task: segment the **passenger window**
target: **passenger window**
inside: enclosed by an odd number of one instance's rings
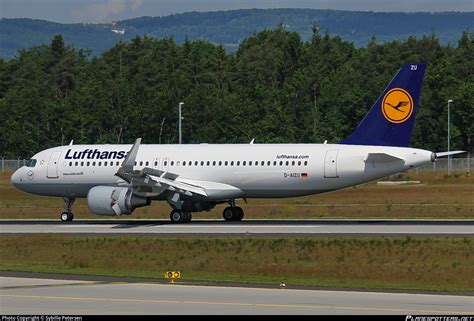
[[[265,162],[263,161],[261,161],[261,166],[264,166]]]
[[[88,161],[86,166],[90,167],[88,166],[90,166],[90,161],[89,163]]]
[[[255,161],[255,166],[258,166],[258,161]]]
[[[143,161],[140,161],[140,166],[143,166]]]
[[[218,165],[221,166],[222,165],[222,161],[219,161]]]
[[[237,161],[236,165],[239,166],[240,166],[240,161]]]
[[[285,165],[288,166],[289,165],[289,161],[286,161]]]
[[[249,166],[252,166],[252,161],[249,161]]]
[[[243,166],[246,166],[246,161],[243,161]]]
[[[154,163],[155,168],[156,166],[157,168],[158,163],[156,160]]]
[[[174,161],[171,161],[171,164],[169,165],[174,166]]]
[[[307,166],[308,162],[306,160],[304,163],[304,166]]]
[[[135,167],[137,165],[137,161],[135,161],[134,163]],[[105,165],[105,162],[104,163]]]
[[[96,164],[96,162],[94,162],[93,161],[92,166],[95,166]]]
[[[198,165],[198,161],[195,161],[194,165],[197,166]]]
[[[84,162],[81,162],[81,167],[84,166]]]
[[[105,166],[107,166],[107,162],[105,160],[104,165]]]
[[[101,166],[103,164],[100,162],[99,161],[98,166]]]
[[[225,161],[224,165],[227,166],[228,165],[228,161]]]
[[[210,165],[210,161],[207,161],[206,165],[209,166]]]
[[[233,166],[234,165],[234,161],[231,161],[230,165]]]
[[[204,161],[201,161],[200,165],[201,163],[201,166],[204,166]]]
[[[267,166],[270,166],[271,165],[271,161],[268,161],[267,164]]]
[[[116,165],[117,166],[119,166],[119,162],[117,160]],[[147,164],[148,166],[148,161]]]
[[[186,166],[186,161],[183,161],[183,166]]]
[[[301,166],[301,161],[298,161],[298,166]]]
[[[281,167],[283,165],[283,161],[280,161],[279,164]]]
[[[215,166],[216,165],[216,161],[213,161],[212,165]]]
[[[69,166],[71,167],[73,163],[71,162],[69,162]]]
[[[296,165],[295,164],[295,161],[292,161],[292,166]]]
[[[167,161],[165,161],[164,164],[164,166],[167,166]]]
[[[144,165],[148,166],[149,165],[149,161],[146,161],[146,164]],[[117,164],[118,166],[118,161]]]
[[[275,167],[277,165],[277,161],[274,161],[273,164]]]

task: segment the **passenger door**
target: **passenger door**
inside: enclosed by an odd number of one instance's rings
[[[56,151],[52,153],[49,160],[47,168],[47,178],[58,178],[58,171],[59,161],[61,153],[61,151]]]

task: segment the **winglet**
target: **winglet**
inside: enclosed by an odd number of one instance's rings
[[[121,166],[115,175],[125,180],[130,183],[130,179],[128,173],[132,172],[135,162],[136,157],[140,146],[141,140],[141,138],[138,138],[135,142],[125,158]]]
[[[139,148],[141,142],[141,138],[138,138],[133,145],[131,149],[128,153],[122,164],[121,168],[126,171],[132,171],[135,163],[136,158]]]

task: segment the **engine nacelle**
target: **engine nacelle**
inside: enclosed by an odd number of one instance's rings
[[[150,199],[134,195],[131,189],[123,187],[96,186],[89,190],[87,197],[88,207],[95,215],[106,215],[110,216],[121,215],[130,215],[136,208],[150,205]]]

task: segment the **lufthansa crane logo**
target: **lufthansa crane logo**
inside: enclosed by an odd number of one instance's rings
[[[394,88],[386,93],[382,101],[382,112],[385,118],[390,122],[399,124],[404,122],[409,119],[412,114],[414,106],[412,97],[407,91],[401,88]]]

